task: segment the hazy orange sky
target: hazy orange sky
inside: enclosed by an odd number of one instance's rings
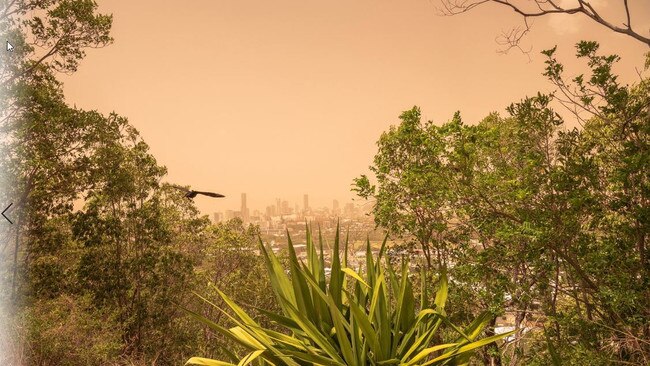
[[[198,196],[196,203],[205,214],[239,207],[240,193],[247,192],[249,207],[262,209],[279,197],[300,204],[304,193],[309,193],[311,206],[331,205],[334,198],[343,203],[351,199],[350,186],[353,178],[368,171],[380,133],[398,122],[399,113],[417,104],[426,118],[443,123],[458,109],[466,122],[473,123],[492,111],[502,111],[510,103],[537,92],[552,90],[543,76],[543,58],[538,51],[559,45],[559,57],[569,65],[582,65],[573,62],[574,44],[581,39],[598,40],[603,51],[624,57],[617,70],[627,82],[637,79],[636,67],[641,69],[647,47],[625,36],[615,34],[581,16],[559,15],[535,20],[531,34],[523,43],[533,47],[531,59],[514,51],[507,55],[497,54],[496,35],[522,22],[513,12],[499,6],[486,6],[456,17],[437,16],[435,0],[279,1],[209,0],[176,1],[99,1],[101,12],[114,14],[114,45],[90,51],[75,75],[63,77],[67,99],[81,108],[122,114],[139,130],[159,162],[169,168],[167,181],[190,185],[197,189],[214,190],[229,196],[221,201]],[[631,1],[637,29],[647,34],[650,27],[650,1]],[[622,0],[593,2],[605,11],[620,14]],[[585,69],[568,67],[569,75]]]

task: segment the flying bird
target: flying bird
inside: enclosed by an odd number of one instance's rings
[[[189,199],[193,199],[194,198],[198,195],[203,195],[215,198],[219,198],[226,197],[223,195],[218,193],[201,191],[192,190],[188,189],[178,186],[174,185],[173,187],[182,191],[185,192],[185,197]]]

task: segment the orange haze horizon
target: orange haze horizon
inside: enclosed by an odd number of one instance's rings
[[[399,113],[418,104],[425,119],[443,123],[459,110],[466,123],[475,123],[493,111],[504,113],[506,106],[538,91],[549,92],[553,87],[542,75],[545,60],[539,51],[558,45],[558,57],[567,67],[567,76],[586,71],[583,61],[576,61],[574,44],[583,39],[599,41],[603,53],[618,53],[622,58],[616,69],[625,83],[638,80],[637,69],[642,69],[646,47],[628,37],[614,33],[579,16],[559,15],[536,19],[523,45],[531,48],[530,57],[514,50],[505,55],[497,52],[496,36],[502,31],[521,24],[521,19],[503,7],[488,6],[454,17],[438,16],[433,1],[273,1],[194,1],[186,3],[101,0],[100,11],[114,14],[113,45],[90,51],[75,74],[63,77],[66,99],[80,108],[124,115],[138,129],[159,163],[168,167],[167,181],[226,194],[224,199],[197,198],[195,202],[203,214],[240,208],[240,193],[247,193],[248,207],[262,210],[279,198],[301,205],[303,194],[308,194],[311,207],[328,206],[336,199],[343,205],[354,197],[350,190],[352,179],[369,171],[380,134],[399,121]],[[632,4],[635,14],[650,14],[649,2],[637,1]],[[650,29],[650,16],[637,20],[637,29]],[[603,11],[617,13],[616,4],[600,1]]]

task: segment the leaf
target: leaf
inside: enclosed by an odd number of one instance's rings
[[[195,357],[191,357],[186,363],[186,365],[192,365],[213,366],[238,366],[238,365],[226,362],[220,361],[205,358]]]

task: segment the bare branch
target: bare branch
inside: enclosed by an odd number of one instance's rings
[[[624,6],[626,14],[627,21],[626,25],[628,29],[631,29],[631,19],[630,12],[628,4],[628,0],[624,0]]]
[[[616,23],[609,19],[605,19],[588,1],[582,0],[578,0],[578,5],[574,7],[564,7],[555,0],[533,0],[535,8],[531,8],[532,5],[527,8],[513,0],[481,0],[477,1],[465,0],[441,0],[442,7],[441,12],[444,15],[455,15],[467,12],[481,5],[488,3],[494,3],[509,8],[523,18],[525,25],[525,30],[520,27],[516,27],[510,32],[504,32],[500,38],[498,43],[507,47],[504,53],[513,48],[518,48],[523,54],[527,52],[519,47],[518,47],[523,37],[529,33],[530,29],[528,22],[529,18],[541,17],[553,14],[582,14],[597,23],[617,33],[623,34],[643,43],[650,48],[650,35],[643,35],[632,28],[631,21],[631,14],[628,0],[623,0],[623,4],[627,21],[618,23],[625,26],[620,28]]]
[[[505,47],[497,52],[503,54],[507,54],[511,49],[516,48],[522,53],[528,56],[529,62],[531,62],[530,52],[532,51],[532,46],[525,50],[521,46],[521,41],[526,34],[530,31],[530,27],[526,18],[524,18],[524,22],[525,28],[517,27],[512,28],[509,32],[503,31],[502,30],[502,34],[495,39],[495,42],[499,45]]]

